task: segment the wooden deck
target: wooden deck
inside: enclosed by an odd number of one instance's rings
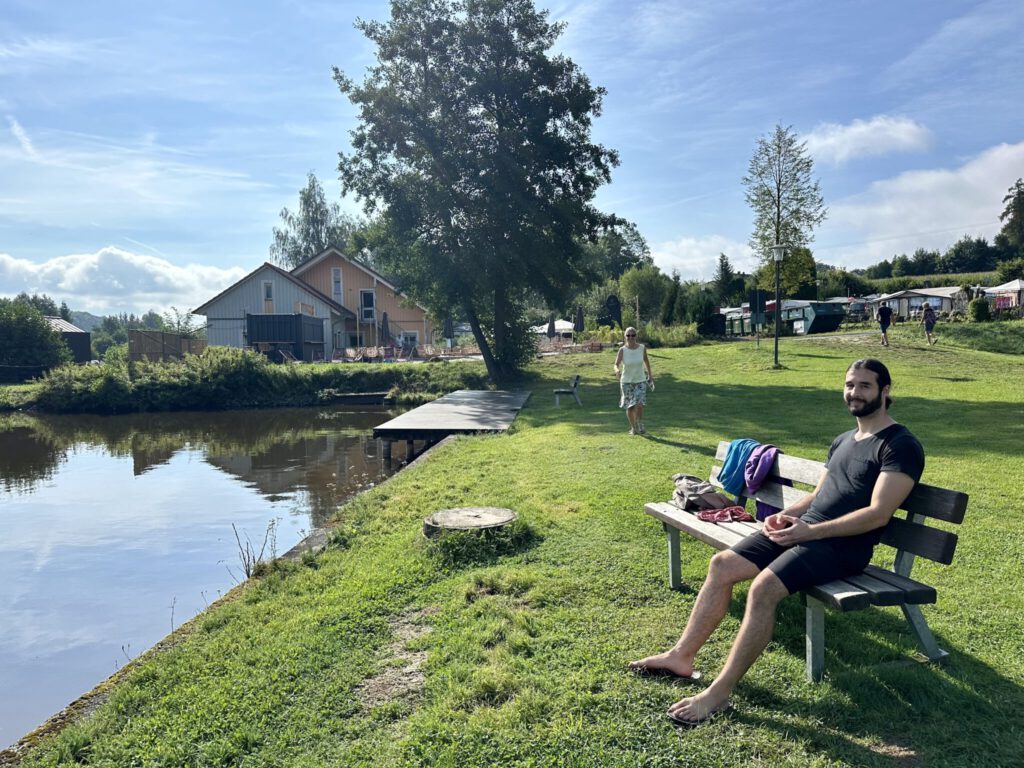
[[[459,433],[502,432],[508,429],[532,393],[528,391],[493,391],[459,390],[407,412],[373,429],[373,436],[391,440],[421,440],[434,443],[449,435]]]

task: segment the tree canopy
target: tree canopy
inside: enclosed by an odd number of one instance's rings
[[[1002,227],[1000,233],[1011,250],[1010,257],[1016,256],[1024,257],[1024,179],[1018,178],[1003,198],[1004,209],[1000,216]]]
[[[776,126],[771,136],[759,138],[746,175],[741,181],[746,188],[745,198],[755,215],[754,228],[750,241],[751,246],[764,262],[771,260],[772,245],[784,244],[793,249],[808,246],[813,239],[813,229],[823,222],[827,214],[818,181],[812,178],[813,162],[807,151],[805,142],[800,142],[791,127]]]
[[[293,212],[286,207],[281,210],[282,228],[273,227],[273,243],[269,248],[271,259],[283,267],[292,269],[313,258],[332,245],[343,251],[348,252],[353,235],[361,225],[355,218],[342,213],[338,203],[327,201],[324,191],[314,173],[308,172],[307,184],[299,193],[299,203],[297,211]]]
[[[71,360],[71,355],[61,333],[53,329],[40,310],[31,302],[18,298],[12,300],[0,298],[0,367],[32,367],[46,369]]]
[[[584,243],[618,221],[594,208],[593,198],[618,161],[616,153],[590,140],[591,120],[600,114],[604,89],[594,86],[572,60],[549,52],[562,30],[528,0],[393,0],[389,22],[358,21],[357,26],[377,47],[377,59],[360,85],[335,68],[335,82],[359,110],[359,124],[352,134],[352,152],[340,154],[339,169],[345,193],[354,192],[370,213],[379,213],[382,221],[372,245],[376,262],[405,291],[442,318],[457,309],[469,321],[493,380],[507,379],[528,357],[529,333],[522,310],[527,294],[537,292],[551,308],[561,306],[586,269]]]

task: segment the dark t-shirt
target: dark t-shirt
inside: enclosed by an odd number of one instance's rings
[[[879,324],[888,325],[891,323],[891,318],[893,311],[889,306],[881,306],[877,311]]]
[[[822,488],[808,510],[800,517],[808,523],[820,522],[837,518],[869,505],[876,481],[882,471],[902,472],[918,482],[924,469],[925,458],[922,446],[910,431],[902,424],[894,424],[860,441],[854,439],[855,429],[842,434],[835,439],[830,448],[826,465],[828,472]],[[843,538],[850,545],[874,546],[880,540],[882,528]]]

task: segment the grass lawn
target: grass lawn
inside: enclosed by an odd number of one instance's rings
[[[1020,626],[1024,608],[1024,358],[941,345],[929,349],[915,335],[883,349],[871,338],[785,339],[781,346],[782,370],[772,370],[770,340],[649,351],[658,389],[649,398],[647,437],[629,437],[612,374],[613,351],[539,360],[525,385],[535,392],[509,435],[455,439],[436,449],[427,459],[341,509],[339,527],[325,553],[271,569],[195,619],[172,648],[138,661],[92,717],[43,742],[23,764],[127,766],[679,766],[1019,766],[1024,749],[1024,667]],[[817,686],[804,681],[803,609],[795,597],[782,603],[775,640],[734,693],[735,712],[697,729],[677,730],[663,712],[690,689],[672,681],[639,679],[623,671],[626,661],[668,646],[677,636],[705,572],[711,548],[689,539],[683,543],[683,592],[667,589],[666,545],[659,525],[642,513],[644,502],[669,498],[674,472],[707,473],[718,440],[747,436],[799,455],[822,459],[833,436],[853,425],[840,400],[846,364],[868,354],[880,356],[894,373],[894,416],[915,431],[927,451],[926,483],[965,490],[972,497],[952,566],[920,561],[914,575],[939,589],[939,604],[923,608],[941,645],[953,655],[944,667],[906,662],[914,646],[898,608],[878,609],[826,618],[826,679]],[[419,531],[423,517],[439,508],[491,504],[517,509],[521,521],[511,533],[486,540],[454,537],[426,542]],[[709,677],[721,667],[742,613],[745,591],[737,590],[730,613],[697,662]],[[581,372],[583,408],[565,399],[555,410],[551,390]]]

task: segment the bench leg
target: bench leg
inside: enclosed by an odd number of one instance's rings
[[[668,543],[668,552],[669,584],[670,588],[677,590],[681,588],[681,563],[679,530],[663,523],[664,529],[667,535]]]
[[[555,401],[556,407],[560,407],[560,397],[558,393],[555,393]]]
[[[806,618],[805,622],[806,645],[806,671],[808,682],[820,682],[823,676],[824,668],[824,604],[815,598],[804,595]]]
[[[944,661],[950,654],[946,651],[939,648],[932,632],[928,626],[920,607],[916,605],[902,605],[901,607],[908,623],[922,652],[930,661],[937,662]]]
[[[577,392],[573,389],[573,397],[574,397],[577,404],[577,405],[581,406],[582,404],[579,397]]]

